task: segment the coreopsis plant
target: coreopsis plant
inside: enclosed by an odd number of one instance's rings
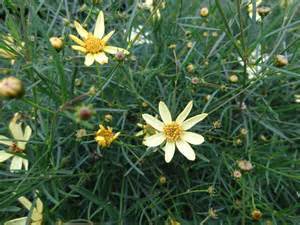
[[[143,143],[149,147],[155,147],[160,145],[165,142],[166,143],[163,149],[165,152],[165,160],[168,164],[171,161],[174,155],[176,147],[188,160],[195,160],[196,156],[194,151],[190,144],[195,145],[201,145],[204,141],[204,137],[201,135],[193,132],[189,132],[188,130],[207,117],[208,114],[204,113],[194,116],[188,119],[186,119],[192,108],[194,102],[190,101],[185,108],[177,117],[175,121],[173,120],[170,112],[168,108],[165,103],[161,101],[159,104],[159,113],[162,121],[159,120],[152,116],[148,114],[143,114],[142,116],[145,122],[157,130],[157,133],[151,136],[145,138]]]
[[[29,201],[26,197],[22,196],[17,200],[29,211],[32,211],[31,215],[28,215],[28,216],[15,219],[5,222],[4,225],[27,225],[25,224],[34,225],[42,225],[43,221],[43,204],[39,197],[38,199],[37,197],[34,207],[32,207],[32,202]]]
[[[20,113],[16,113],[11,121],[10,120],[9,127],[10,131],[13,137],[13,139],[11,139],[2,135],[0,135],[0,144],[8,146],[8,149],[0,151],[0,162],[3,162],[11,158],[10,171],[20,170],[24,167],[25,170],[28,170],[28,160],[24,158],[25,154],[24,153],[26,146],[27,143],[31,136],[32,131],[30,127],[30,126],[27,125],[23,131],[22,125],[23,124],[19,122],[20,117]]]
[[[93,34],[89,32],[82,27],[81,24],[76,21],[74,23],[75,28],[82,39],[79,38],[71,34],[69,37],[79,45],[72,45],[73,49],[85,54],[85,60],[84,65],[88,66],[92,65],[95,61],[101,64],[105,64],[108,63],[108,58],[105,53],[116,55],[119,51],[125,54],[129,54],[129,52],[122,48],[107,45],[107,43],[115,32],[114,30],[105,35],[104,15],[101,10],[98,15],[94,31]]]

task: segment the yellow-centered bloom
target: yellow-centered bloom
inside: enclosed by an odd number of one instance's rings
[[[110,32],[104,36],[105,30],[104,20],[104,16],[101,10],[98,16],[93,34],[87,31],[76,21],[74,23],[76,29],[78,33],[81,36],[82,40],[72,34],[68,36],[79,45],[72,45],[73,49],[85,54],[85,65],[88,66],[92,65],[96,61],[101,64],[108,63],[108,58],[105,53],[113,54],[114,55],[119,52],[123,52],[125,55],[130,53],[125,49],[112,46],[108,46],[107,43],[115,31],[114,30]]]
[[[32,207],[32,202],[29,201],[26,197],[22,196],[17,200],[29,211],[33,210],[32,211],[31,217],[23,217],[11,220],[4,223],[4,225],[23,225],[27,224],[32,225],[42,225],[43,219],[43,204],[39,197],[38,199],[37,197],[34,207]]]
[[[195,160],[196,156],[194,151],[190,145],[190,144],[197,145],[201,145],[204,141],[204,137],[199,134],[187,131],[199,122],[206,118],[208,114],[204,113],[194,116],[186,120],[192,108],[194,102],[190,101],[182,112],[178,116],[174,122],[172,119],[171,114],[168,108],[165,103],[161,101],[159,104],[159,112],[162,122],[154,117],[148,114],[143,114],[142,116],[145,121],[151,126],[157,130],[156,134],[149,137],[145,138],[144,144],[149,147],[153,147],[158,146],[164,142],[167,142],[164,148],[165,154],[165,160],[168,164],[172,159],[175,152],[176,146],[180,152],[189,160]]]
[[[99,125],[99,127],[100,129],[96,132],[95,139],[100,147],[104,148],[109,147],[114,140],[120,135],[120,132],[114,133],[111,127],[109,127],[105,128],[103,125]]]
[[[11,140],[10,138],[0,135],[0,143],[9,147],[6,151],[1,149],[0,154],[0,162],[3,162],[11,158],[12,158],[11,164],[10,167],[10,171],[21,170],[23,166],[25,170],[28,170],[28,160],[18,155],[20,155],[25,156],[24,152],[28,141],[30,138],[32,131],[30,127],[26,126],[24,131],[23,132],[22,125],[22,124],[18,122],[20,118],[20,114],[16,113],[9,125],[9,128],[14,140]]]

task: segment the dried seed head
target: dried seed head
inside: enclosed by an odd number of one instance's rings
[[[262,215],[262,212],[260,210],[256,209],[254,209],[251,214],[253,220],[257,221],[261,219]]]
[[[269,14],[271,12],[271,8],[266,6],[259,6],[257,9],[257,13],[263,18]]]
[[[246,160],[239,160],[238,162],[237,160],[238,166],[239,168],[244,171],[249,171],[253,169],[253,166],[251,162]]]

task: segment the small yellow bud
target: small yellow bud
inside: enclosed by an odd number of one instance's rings
[[[142,106],[146,108],[147,107],[149,106],[147,102],[142,102]]]
[[[207,103],[211,98],[213,96],[209,95],[206,95],[205,97],[204,95],[204,99]]]
[[[16,78],[11,76],[11,77],[4,78],[1,80],[0,81],[0,97],[11,98],[19,98],[23,96],[24,92],[22,81]]]
[[[176,49],[176,44],[171,44],[167,47],[171,49]]]
[[[240,133],[242,136],[246,136],[248,134],[248,130],[246,128],[242,128],[240,129]]]
[[[253,220],[257,221],[261,219],[262,215],[262,212],[260,210],[256,209],[254,209],[251,214]]]
[[[83,137],[87,136],[87,133],[85,129],[79,129],[78,131],[77,129],[75,136],[77,141],[80,141]]]
[[[209,34],[206,30],[204,33],[203,31],[203,36],[206,37],[210,36],[209,35]]]
[[[78,87],[82,86],[83,83],[81,79],[76,78],[74,84],[75,82],[75,86]]]
[[[159,181],[161,185],[165,184],[167,182],[167,178],[165,176],[161,175],[159,178]]]
[[[286,66],[288,63],[288,59],[283,55],[277,55],[276,58],[276,66],[281,67]]]
[[[220,120],[215,121],[213,122],[213,126],[216,130],[217,129],[221,128],[221,124],[222,125]]]
[[[193,73],[195,69],[193,64],[188,64],[186,68],[189,73]]]
[[[111,122],[113,118],[111,114],[107,114],[104,116],[104,120],[107,122]]]
[[[189,41],[187,44],[187,48],[189,48],[189,49],[193,47],[193,42]]]
[[[233,83],[239,82],[237,81],[239,80],[237,75],[234,74],[229,76],[229,81]]]
[[[95,86],[91,86],[88,92],[88,95],[94,96],[95,94],[96,96],[97,90]]]
[[[234,145],[237,145],[238,146],[242,144],[243,143],[242,139],[238,138],[234,140]]]
[[[218,33],[219,32],[216,31],[212,32],[212,36],[215,37],[219,36],[218,35]]]
[[[208,213],[209,217],[210,217],[214,219],[217,219],[218,218],[217,211],[215,209],[211,208],[210,207]]]
[[[204,7],[200,9],[200,16],[205,17],[207,17],[209,15],[209,11],[207,7]]]
[[[63,38],[56,37],[52,37],[49,39],[51,46],[52,44],[52,47],[58,51],[60,51],[63,47],[64,43],[62,39]]]

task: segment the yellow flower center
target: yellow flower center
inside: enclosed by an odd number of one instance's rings
[[[175,122],[171,122],[173,123],[166,124],[163,129],[163,131],[167,140],[167,141],[171,141],[174,142],[180,139],[181,136],[183,131],[181,126],[177,123]]]
[[[85,44],[85,47],[88,53],[92,53],[93,54],[98,53],[102,51],[104,47],[104,44],[102,40],[92,35],[89,35],[85,41],[84,40]]]

